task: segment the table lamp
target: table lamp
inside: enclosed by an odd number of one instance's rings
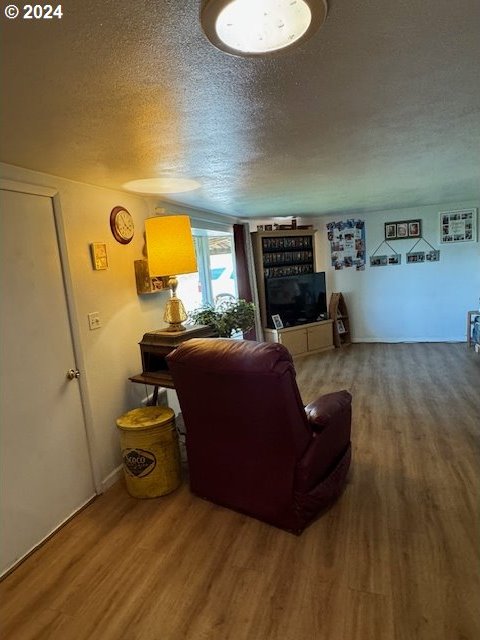
[[[165,308],[164,319],[168,324],[166,331],[175,332],[181,332],[186,330],[182,323],[188,318],[182,302],[176,295],[176,291],[178,283],[176,275],[191,273],[197,271],[196,258],[189,217],[185,215],[176,215],[174,216],[159,216],[145,219],[145,224],[147,256],[150,276],[169,276],[168,285],[171,291],[171,296]]]

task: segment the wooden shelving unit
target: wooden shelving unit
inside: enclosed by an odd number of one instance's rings
[[[332,293],[329,306],[329,313],[330,317],[333,321],[333,338],[334,346],[338,348],[342,346],[351,344],[351,339],[350,324],[347,307],[342,293]]]
[[[305,274],[315,272],[315,251],[314,240],[315,230],[298,230],[260,231],[252,232],[252,242],[262,325],[267,326],[265,281],[272,278]]]

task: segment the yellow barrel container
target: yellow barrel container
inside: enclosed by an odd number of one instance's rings
[[[153,406],[131,410],[117,419],[116,424],[120,431],[120,440],[125,478],[127,490],[131,496],[138,498],[152,498],[164,495],[174,491],[181,483],[181,469],[178,437],[175,427],[175,420],[174,411],[167,407]]]

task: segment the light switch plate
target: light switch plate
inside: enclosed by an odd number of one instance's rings
[[[99,312],[92,312],[88,314],[88,318],[89,326],[90,330],[94,330],[100,328],[102,325]]]

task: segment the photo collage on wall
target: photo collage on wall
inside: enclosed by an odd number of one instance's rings
[[[446,212],[440,212],[440,218],[441,230],[440,237],[441,243],[469,242],[476,241],[476,209],[469,209],[467,210],[461,210]]]
[[[344,268],[354,267],[358,271],[363,271],[365,268],[366,255],[365,232],[365,222],[362,220],[349,219],[349,220],[337,222],[331,222],[326,224],[331,251],[331,263],[335,270],[340,270]]]

